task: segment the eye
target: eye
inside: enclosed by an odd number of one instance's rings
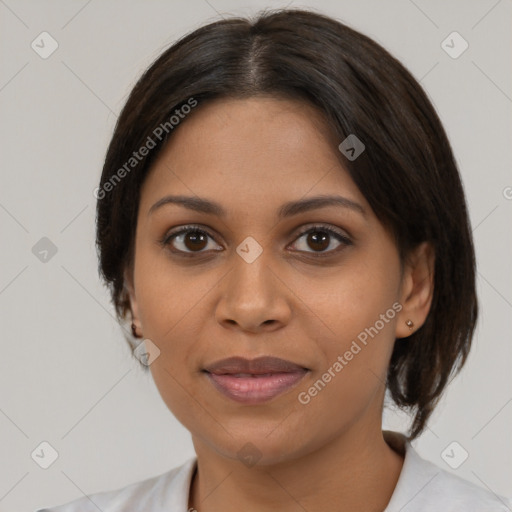
[[[194,253],[203,253],[208,246],[208,238],[213,240],[213,236],[207,231],[196,225],[188,225],[166,234],[164,238],[160,240],[160,244],[165,247],[172,246],[171,250],[173,253],[185,256],[193,256]],[[304,252],[312,254],[316,257],[322,257],[331,255],[338,252],[348,245],[352,245],[352,242],[344,233],[333,228],[322,225],[316,225],[300,233],[297,240],[307,235],[306,244],[309,244],[314,250],[310,251],[299,249],[299,252]],[[327,250],[332,242],[332,238],[336,238],[338,245],[333,249]],[[220,249],[212,249],[218,251]]]
[[[308,234],[308,236],[302,246],[308,245],[314,249],[313,251],[302,250],[300,251],[312,254],[316,257],[320,257],[329,256],[342,250],[345,246],[352,245],[352,241],[344,233],[333,228],[322,225],[316,225],[299,234],[298,240]],[[331,245],[333,236],[338,241],[338,245],[333,249],[327,250]]]
[[[186,256],[191,255],[194,253],[201,253],[207,246],[208,238],[214,239],[208,232],[198,226],[192,225],[184,226],[177,230],[166,234],[164,239],[159,242],[165,247],[172,245],[172,252],[177,253],[181,253]],[[176,244],[181,247],[176,248]]]

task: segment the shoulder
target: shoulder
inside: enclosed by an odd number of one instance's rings
[[[428,479],[424,484],[424,489],[418,489],[419,494],[417,500],[418,510],[430,510],[434,508],[448,512],[510,512],[512,508],[512,499],[497,494],[449,472],[425,460],[425,465],[430,466],[430,474]]]
[[[429,506],[445,504],[445,508],[442,510],[457,512],[467,511],[470,512],[481,512],[485,511],[494,512],[510,512],[512,509],[512,499],[507,497],[501,496],[488,489],[479,486],[430,463],[434,467],[436,472],[433,476],[429,490],[430,495],[425,501]]]
[[[34,512],[96,512],[100,511],[105,512],[133,512],[133,510],[144,510],[150,512],[159,512],[164,510],[163,506],[175,505],[177,509],[187,507],[189,483],[196,464],[196,457],[190,459],[180,466],[176,467],[165,473],[116,489],[87,495],[67,503],[53,507],[39,509]]]
[[[429,512],[433,510],[445,512],[512,512],[512,498],[501,496],[486,488],[481,487],[454,474],[421,457],[409,442],[405,442],[405,458],[403,467],[392,498],[384,512]]]

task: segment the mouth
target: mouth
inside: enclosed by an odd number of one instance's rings
[[[214,363],[203,369],[209,380],[219,392],[238,403],[253,404],[266,402],[296,386],[310,370],[292,362],[273,357],[261,357],[250,360],[240,357],[232,357]]]

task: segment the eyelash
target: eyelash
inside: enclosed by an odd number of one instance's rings
[[[311,251],[298,251],[311,255],[316,258],[331,257],[345,248],[344,246],[349,246],[354,244],[352,242],[347,236],[331,227],[320,224],[312,226],[298,234],[296,240],[307,234],[314,232],[323,232],[335,237],[342,245],[337,248],[332,250],[319,252]],[[173,239],[183,234],[186,234],[192,232],[203,234],[213,239],[214,238],[209,232],[197,225],[187,225],[178,229],[178,230],[167,233],[159,242],[163,247],[168,247]],[[197,254],[202,254],[204,251],[192,251],[188,252],[174,249],[169,249],[175,254],[185,257],[193,257]]]

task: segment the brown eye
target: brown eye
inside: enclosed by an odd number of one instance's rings
[[[330,235],[324,232],[318,231],[307,234],[307,244],[314,249],[319,251],[323,251],[328,248],[330,240]]]
[[[338,252],[348,245],[352,245],[352,241],[342,232],[339,232],[333,228],[320,225],[321,226],[314,226],[300,234],[297,240],[305,237],[305,241],[302,244],[302,248],[298,248],[298,252],[303,252],[318,257],[329,256]],[[166,235],[160,242],[164,247],[169,247],[172,252],[179,255],[192,256],[196,253],[199,254],[206,253],[208,247],[209,239],[214,240],[212,235],[199,227],[191,225],[182,227],[179,229]],[[219,245],[220,249],[214,247],[210,250],[218,251],[223,249]],[[333,239],[336,244],[332,249]]]
[[[299,235],[298,239],[302,238],[306,236],[304,243],[302,245],[303,249],[298,249],[302,252],[310,253],[314,255],[317,253],[325,253],[330,254],[335,253],[342,249],[345,246],[353,244],[347,236],[340,232],[329,227],[319,226],[315,226],[303,232]],[[333,241],[333,237],[337,241],[338,245],[331,249],[327,250],[331,245]],[[314,249],[308,252],[307,248]]]
[[[208,232],[193,226],[186,226],[177,231],[168,234],[161,243],[165,246],[172,246],[171,251],[178,253],[198,253],[205,252],[204,249],[208,247],[208,239],[214,239]]]
[[[200,250],[204,249],[207,244],[207,239],[208,235],[198,231],[190,231],[182,235],[184,244],[189,250],[193,251]]]

